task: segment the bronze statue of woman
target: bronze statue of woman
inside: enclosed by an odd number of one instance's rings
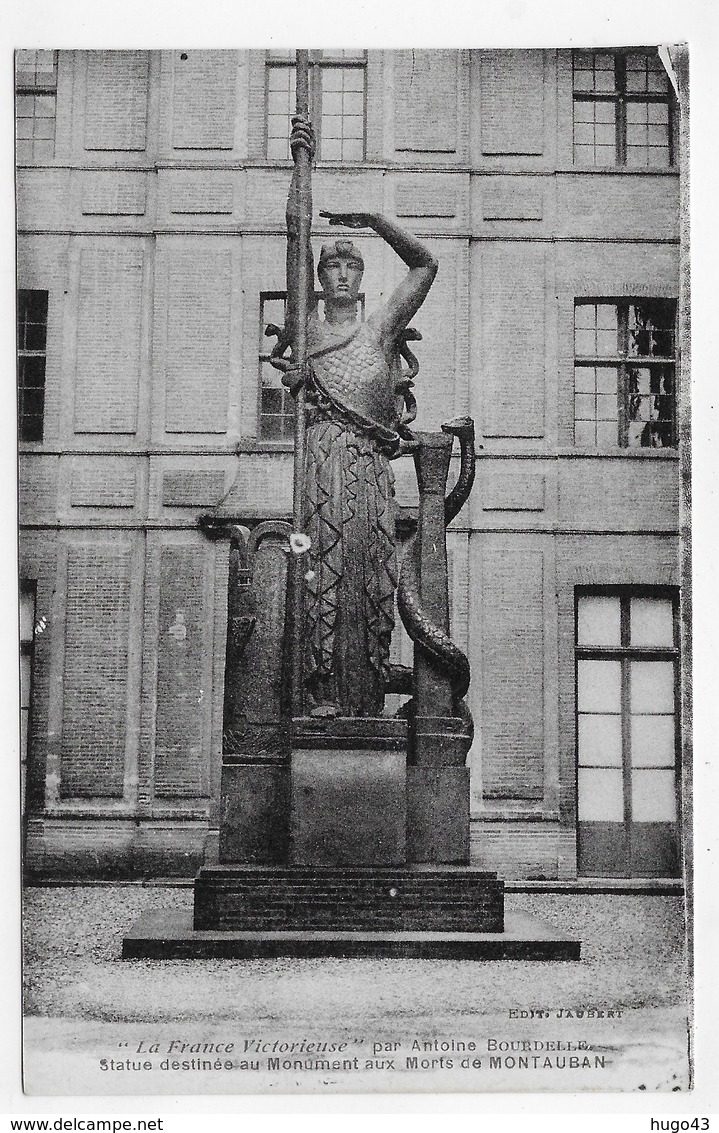
[[[335,225],[375,231],[401,258],[410,270],[385,304],[363,322],[358,322],[358,298],[364,267],[362,255],[354,243],[343,238],[323,245],[317,269],[324,299],[324,318],[319,320],[313,286],[314,266],[307,272],[312,294],[308,296],[308,364],[305,378],[307,417],[304,498],[304,530],[310,541],[304,608],[303,645],[304,687],[309,713],[319,716],[379,716],[383,710],[397,579],[395,532],[394,477],[388,461],[400,452],[399,426],[403,402],[399,355],[403,333],[427,295],[438,269],[433,253],[393,221],[377,213],[319,213]],[[297,307],[290,281],[295,278],[298,259],[297,190],[294,177],[288,201],[288,307],[286,332],[290,332]],[[291,139],[292,153],[302,146],[314,154],[314,135],[307,119],[294,118]],[[292,389],[293,374],[285,378]]]

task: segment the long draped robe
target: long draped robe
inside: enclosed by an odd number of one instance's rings
[[[305,596],[304,679],[312,706],[333,704],[341,716],[376,716],[382,714],[397,581],[395,534],[394,476],[387,457],[396,452],[399,439],[395,431],[399,417],[393,360],[387,357],[372,319],[351,328],[335,328],[312,317],[308,328],[310,375],[307,394],[309,403],[305,473],[305,530],[311,541]]]

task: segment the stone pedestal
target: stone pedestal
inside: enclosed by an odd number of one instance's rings
[[[407,856],[409,861],[417,863],[440,863],[469,864],[469,769],[464,767],[424,767],[412,766],[407,769]]]
[[[361,866],[398,864],[406,861],[406,756],[400,752],[366,749],[355,750],[307,749],[292,752],[290,771],[290,864],[298,866]]]
[[[124,940],[123,956],[388,956],[466,958],[579,958],[579,943],[558,938],[543,926],[505,927],[503,881],[469,864],[469,772],[464,765],[471,738],[471,718],[462,703],[469,675],[450,646],[446,527],[468,496],[474,474],[473,423],[465,418],[448,423],[441,433],[417,433],[414,454],[420,497],[417,532],[402,569],[409,571],[398,603],[406,615],[413,605],[434,630],[433,639],[409,616],[415,647],[412,706],[407,719],[336,717],[325,715],[288,717],[288,711],[302,711],[301,633],[298,562],[292,558],[289,604],[284,602],[291,536],[289,524],[261,524],[252,534],[236,523],[231,527],[219,846],[219,863],[203,866],[196,878],[193,922],[180,913],[145,916]],[[463,437],[460,477],[448,497],[445,493],[454,435]],[[300,481],[295,480],[295,527],[300,530],[302,511]],[[286,664],[291,654],[291,683]]]
[[[375,751],[391,751],[406,755],[409,741],[407,720],[387,717],[326,718],[296,717],[292,721],[292,750],[304,749],[317,750],[321,749],[346,750],[371,749]]]
[[[419,587],[422,608],[427,619],[445,633],[449,630],[448,572],[445,532],[445,489],[452,451],[452,437],[444,433],[420,433],[414,434],[420,443],[414,457],[420,495],[420,506],[416,539],[419,559]],[[451,684],[442,668],[428,652],[415,646],[414,677],[414,695],[416,711],[420,716],[430,712],[436,716],[451,716],[453,700]]]
[[[278,864],[286,860],[289,831],[289,788],[287,767],[277,764],[226,763],[222,768],[219,858],[220,863],[240,862],[258,864]]]
[[[414,764],[431,767],[464,767],[471,742],[471,737],[463,720],[455,716],[439,716],[417,715],[414,722],[412,760]]]

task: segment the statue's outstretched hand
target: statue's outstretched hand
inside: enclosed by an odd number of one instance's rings
[[[374,227],[374,214],[370,213],[357,212],[347,213],[338,213],[320,210],[319,216],[329,219],[330,225],[339,225],[355,229],[370,228]]]
[[[314,160],[316,145],[315,135],[309,118],[303,115],[297,115],[292,117],[292,129],[290,137],[290,148],[293,158],[296,159],[296,151],[303,149],[309,153],[310,160]]]

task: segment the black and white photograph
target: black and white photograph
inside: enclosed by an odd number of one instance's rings
[[[14,44],[24,1094],[32,1098],[198,1095],[553,1094],[691,1096],[694,1080],[689,173],[690,42],[661,40],[647,36],[513,46],[351,46],[258,46],[217,45],[90,47]]]

